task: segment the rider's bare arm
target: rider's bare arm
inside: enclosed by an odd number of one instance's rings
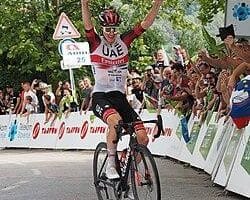
[[[82,16],[85,29],[86,30],[90,30],[94,28],[93,24],[91,20],[91,15],[89,7],[89,0],[81,0],[82,10]]]
[[[141,23],[142,28],[146,30],[147,29],[152,25],[156,17],[163,2],[163,0],[154,0],[153,6],[152,7],[149,12],[145,18]]]
[[[89,7],[89,0],[81,0],[82,8],[82,16],[85,30],[87,39],[90,45],[90,51],[92,52],[96,49],[100,42],[100,39],[98,35],[94,29],[94,26],[91,20],[91,15]]]

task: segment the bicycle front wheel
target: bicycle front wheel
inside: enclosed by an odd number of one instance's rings
[[[103,142],[101,143],[99,143],[95,150],[93,164],[93,169],[94,183],[98,199],[99,200],[111,200],[115,199],[113,191],[113,189],[109,183],[105,173],[106,169],[108,156],[107,149],[107,144]]]
[[[133,155],[133,160],[131,168],[131,180],[133,193],[136,200],[160,200],[161,198],[161,192],[159,175],[155,161],[151,153],[146,146],[141,145],[137,145],[135,148]]]

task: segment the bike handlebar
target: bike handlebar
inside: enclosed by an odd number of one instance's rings
[[[158,130],[156,135],[154,135],[154,139],[155,138],[161,137],[159,136],[164,133],[163,126],[163,122],[162,117],[161,115],[157,115],[157,121],[156,119],[154,120],[139,121],[128,123],[124,123],[121,119],[121,122],[120,120],[117,126],[116,124],[115,130],[116,128],[117,137],[117,141],[112,141],[115,143],[116,143],[120,140],[122,136],[129,134],[131,135],[134,131],[134,126],[140,123],[145,123],[143,124],[150,123],[155,123],[157,126]],[[125,133],[122,132],[123,127],[125,129],[127,129]]]

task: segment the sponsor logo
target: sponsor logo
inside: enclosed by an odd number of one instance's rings
[[[65,122],[63,122],[60,127],[59,129],[58,136],[59,139],[62,139],[63,136],[65,131]]]
[[[82,126],[76,126],[66,125],[65,122],[63,122],[57,127],[41,127],[40,123],[38,122],[35,124],[33,130],[32,135],[33,139],[37,139],[39,135],[54,135],[58,136],[59,139],[61,139],[65,136],[63,135],[71,135],[78,134],[82,140],[83,139],[86,137],[87,133],[92,134],[104,134],[107,132],[108,128],[104,126],[89,126],[89,122],[87,121],[83,121]]]
[[[36,139],[38,137],[40,129],[40,124],[38,123],[36,123],[33,129],[32,135],[33,139]]]

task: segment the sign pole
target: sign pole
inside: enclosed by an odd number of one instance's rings
[[[72,68],[69,68],[70,80],[70,82],[73,93],[74,95],[75,89],[75,84],[73,70]]]

